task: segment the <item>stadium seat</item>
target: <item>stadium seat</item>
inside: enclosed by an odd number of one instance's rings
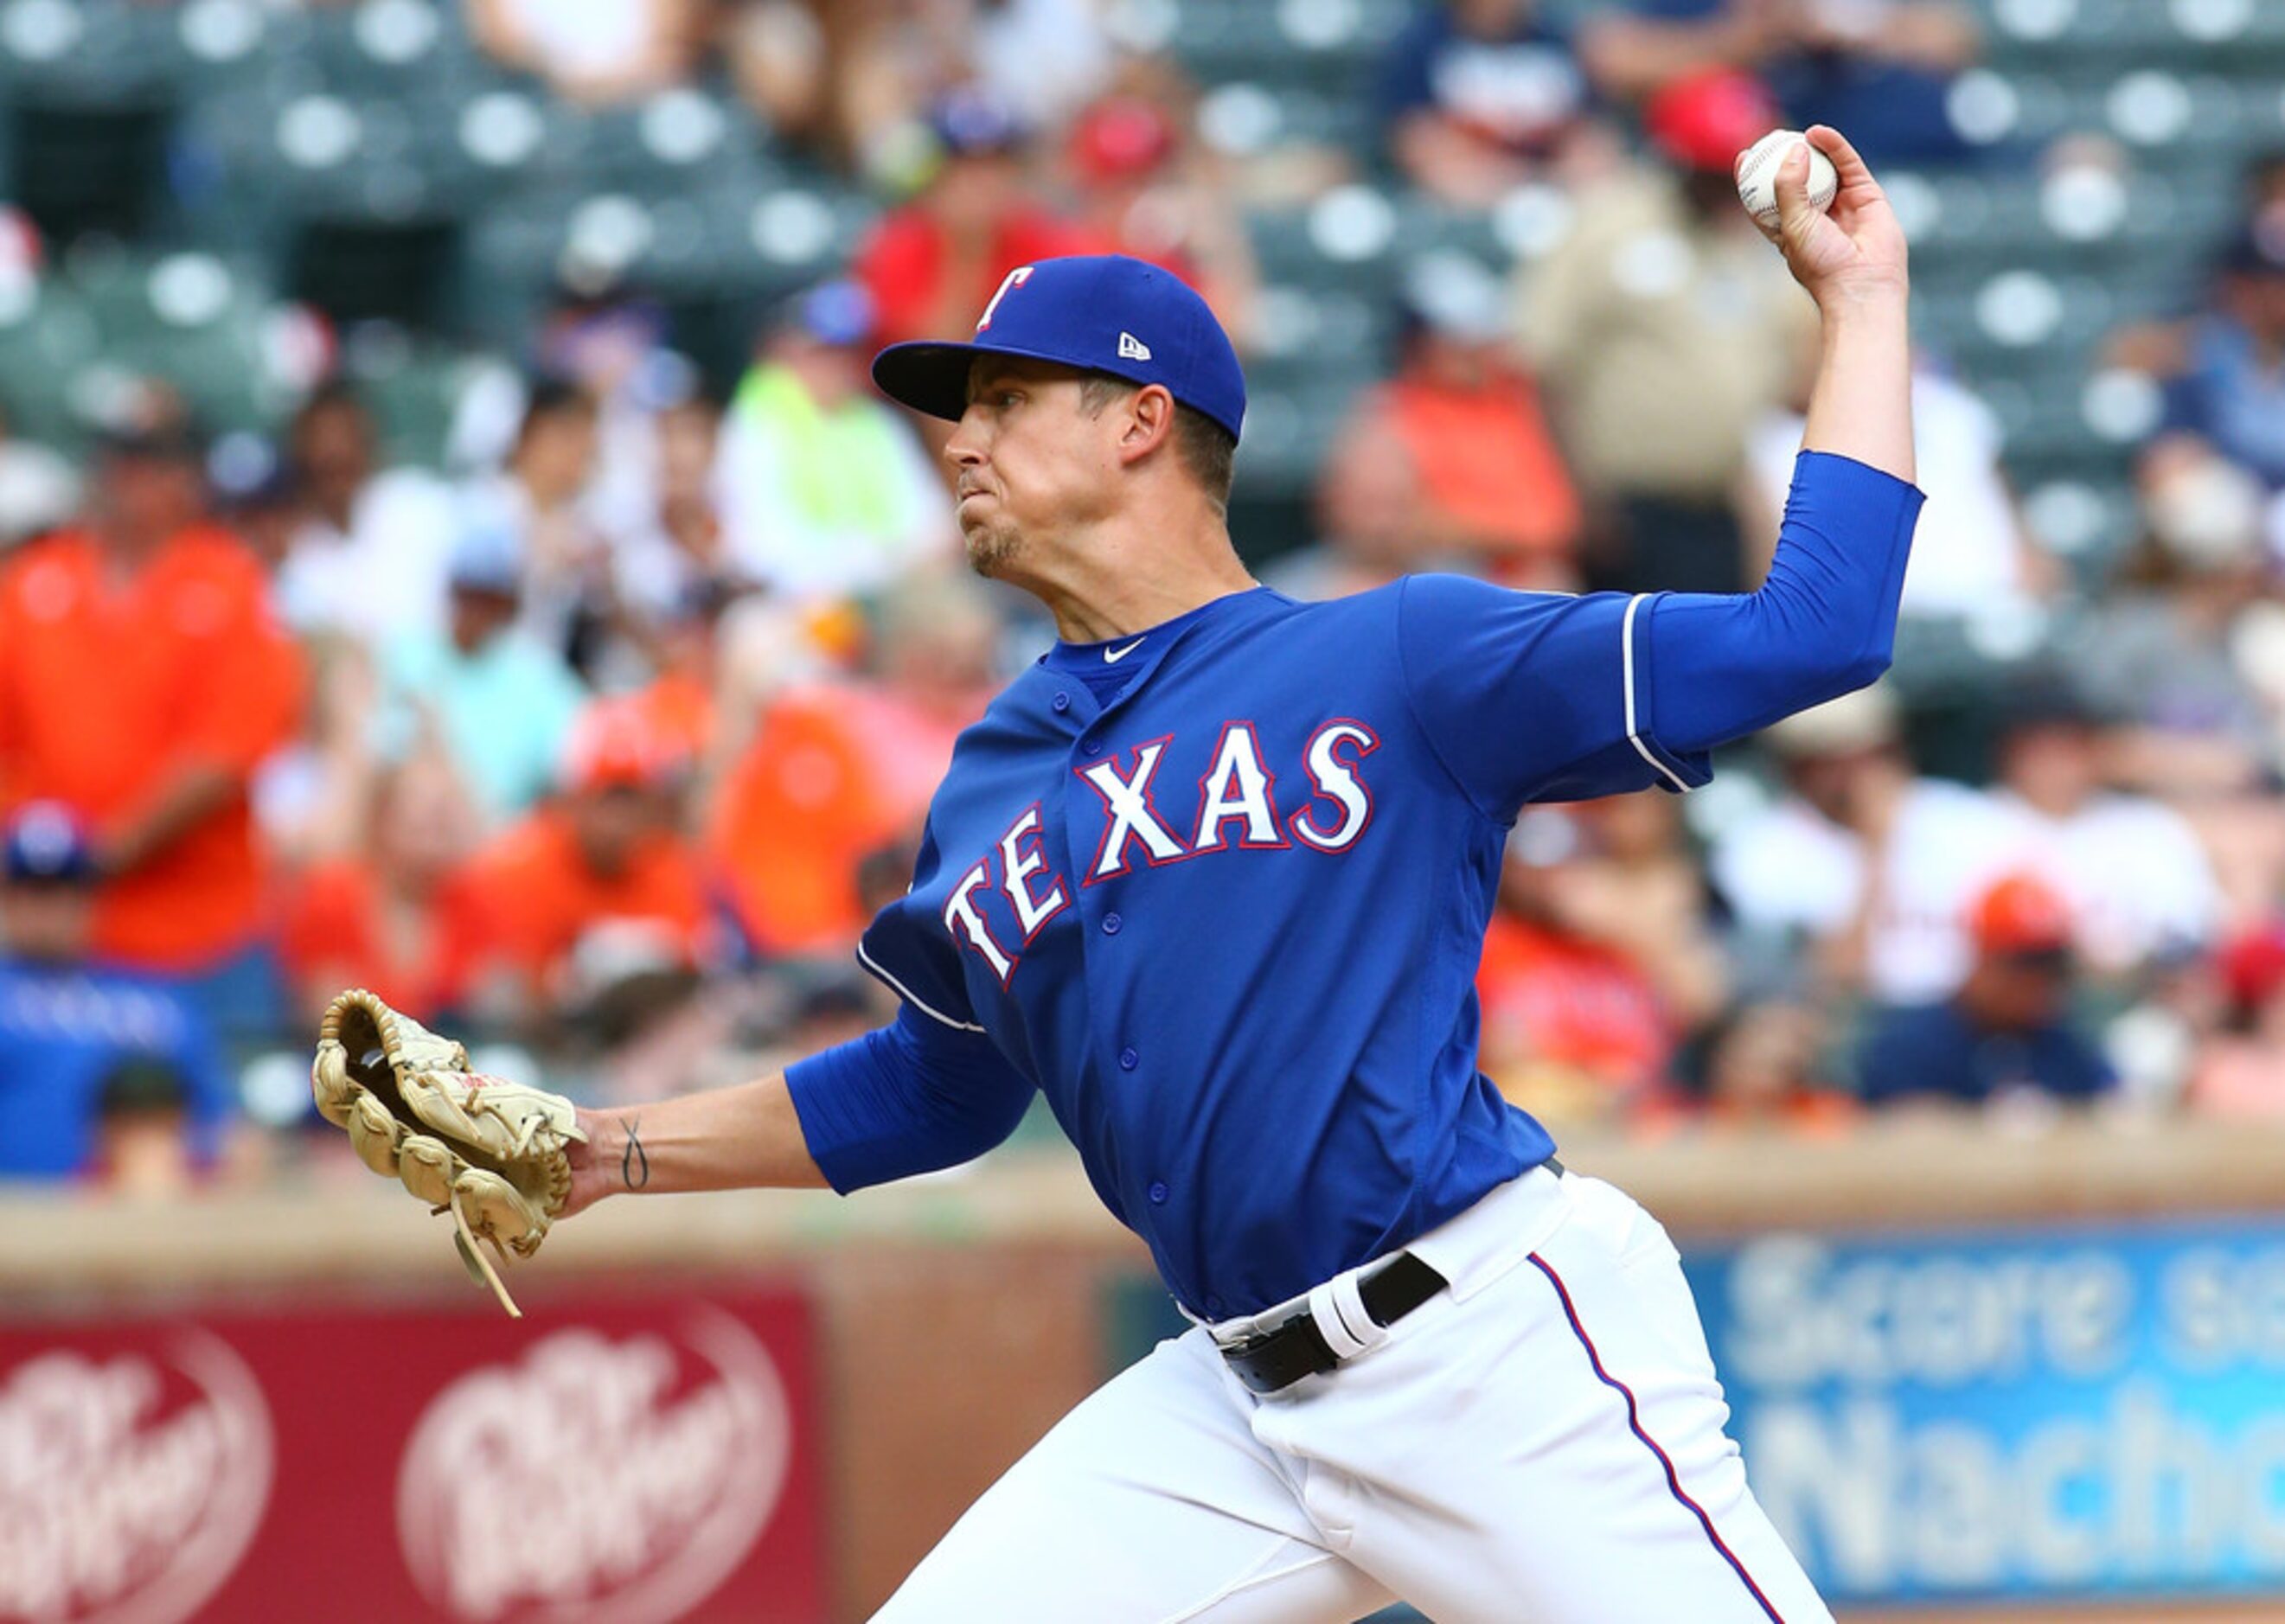
[[[2285,51],[2285,13],[2265,0],[1998,0],[1991,8],[1991,53],[1994,60],[2079,59],[2125,67],[2160,59],[2174,63],[2232,63],[2250,67]]]
[[[90,107],[140,106],[173,98],[171,28],[164,9],[126,4],[124,0],[15,0],[0,10],[0,82],[52,104]]]
[[[76,443],[84,428],[73,415],[67,386],[100,355],[101,339],[94,320],[74,289],[51,279],[42,281],[12,280],[0,285],[0,397],[12,430],[56,445]]]
[[[1217,4],[1191,0],[1179,10],[1177,25],[1168,43],[1174,53],[1208,82],[1256,77],[1288,90],[1307,90],[1370,103],[1376,65],[1387,43],[1409,20],[1409,9],[1384,0],[1266,0],[1257,4]]]
[[[296,356],[273,339],[281,313],[268,284],[255,263],[232,264],[204,253],[75,255],[52,284],[82,317],[93,340],[91,350],[75,359],[83,380],[88,366],[103,365],[165,378],[181,390],[210,428],[263,428],[290,406],[308,378],[295,375]],[[71,404],[82,412],[90,403],[83,398]]]
[[[561,177],[577,176],[591,185],[632,190],[647,196],[687,191],[697,185],[760,173],[768,137],[758,120],[734,98],[693,87],[679,87],[631,106],[588,110],[557,106],[545,156],[546,173]]]
[[[373,414],[387,458],[431,467],[442,466],[456,408],[469,381],[484,368],[498,365],[494,358],[413,338],[394,325],[376,324],[345,335],[342,355],[343,371]]]

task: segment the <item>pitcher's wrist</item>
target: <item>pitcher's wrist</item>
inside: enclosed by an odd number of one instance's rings
[[[1904,271],[1835,278],[1810,292],[1827,324],[1895,320],[1902,322],[1909,305],[1909,278]]]

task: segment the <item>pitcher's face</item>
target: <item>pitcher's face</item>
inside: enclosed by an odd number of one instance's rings
[[[1026,573],[1024,561],[1036,550],[1052,548],[1074,530],[1104,516],[1116,499],[1118,473],[1116,412],[1088,409],[1085,373],[1057,364],[990,356],[978,357],[970,372],[968,407],[943,451],[956,473],[957,516],[971,565],[982,576],[1017,579]]]

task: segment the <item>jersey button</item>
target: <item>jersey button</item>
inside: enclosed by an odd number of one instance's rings
[[[1089,757],[1093,757],[1100,755],[1103,747],[1098,740],[1089,739],[1083,741],[1081,748],[1084,754]]]
[[[1057,691],[1052,700],[1052,709],[1059,713],[1069,710],[1071,701],[1068,693],[1064,691]]]
[[[1130,1046],[1122,1049],[1118,1057],[1118,1063],[1122,1070],[1129,1071],[1135,1071],[1139,1063],[1139,1055],[1137,1050]]]
[[[1148,1188],[1148,1196],[1152,1204],[1163,1204],[1167,1198],[1168,1188],[1163,1181],[1154,1181]]]
[[[1101,930],[1104,935],[1117,935],[1123,926],[1123,919],[1118,912],[1106,913],[1101,922]]]

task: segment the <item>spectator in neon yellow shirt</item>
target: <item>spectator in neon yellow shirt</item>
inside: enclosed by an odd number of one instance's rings
[[[852,280],[823,283],[796,300],[766,338],[756,364],[742,380],[723,422],[716,467],[717,494],[732,553],[745,572],[792,597],[866,595],[888,586],[918,565],[951,555],[952,537],[944,489],[906,419],[873,393],[864,368],[875,318],[871,297]]]

